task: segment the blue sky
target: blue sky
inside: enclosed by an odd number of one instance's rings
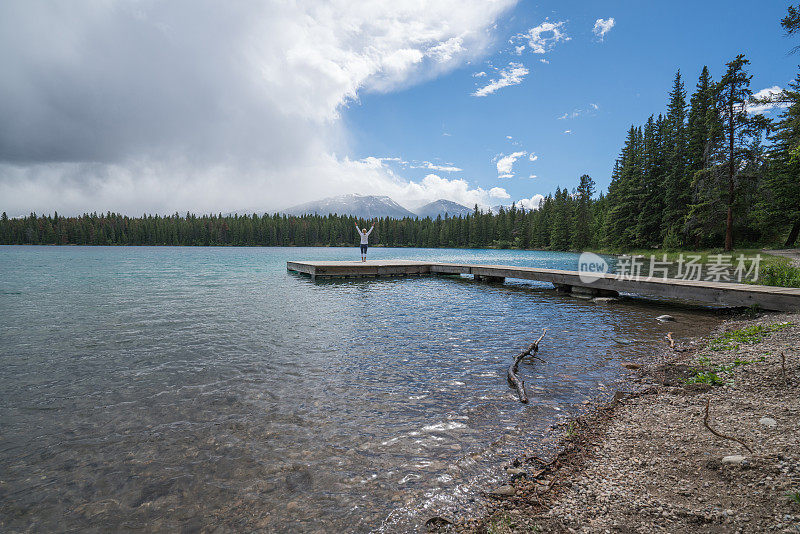
[[[262,213],[329,196],[353,193],[387,195],[411,210],[439,198],[487,207],[526,200],[528,206],[558,186],[574,187],[580,174],[589,173],[604,190],[628,127],[664,110],[675,71],[680,68],[690,92],[704,63],[718,80],[726,62],[743,52],[752,61],[753,91],[785,86],[794,78],[800,56],[788,54],[795,43],[779,27],[789,3],[728,1],[564,1],[544,3],[512,0],[372,0],[363,3],[350,0],[239,0],[233,4],[208,0],[55,2],[29,0],[0,2],[0,211],[11,214],[116,211],[129,214],[246,211]]]
[[[611,170],[630,124],[642,124],[649,115],[664,111],[675,71],[680,69],[690,95],[703,65],[708,65],[713,76],[718,80],[726,62],[742,52],[749,58],[753,92],[776,85],[784,88],[795,76],[800,56],[788,54],[793,44],[779,25],[788,4],[781,2],[763,2],[756,7],[750,2],[596,2],[562,1],[558,2],[522,2],[499,21],[492,47],[484,59],[473,61],[437,79],[388,93],[365,93],[344,112],[354,158],[390,157],[452,165],[464,172],[444,172],[395,164],[398,173],[415,180],[431,172],[452,178],[460,177],[482,188],[503,187],[514,200],[551,192],[558,186],[574,187],[580,174],[589,173],[603,190],[609,185]],[[570,40],[555,41],[545,54],[532,53],[528,47],[518,56],[508,39],[546,21],[557,23]],[[530,72],[522,82],[480,98],[471,94],[511,62],[523,64]],[[517,152],[527,152],[513,164],[513,178],[498,178],[497,158]],[[596,20],[614,18],[614,26],[600,39],[592,31]],[[487,77],[473,78],[475,72],[487,72]]]

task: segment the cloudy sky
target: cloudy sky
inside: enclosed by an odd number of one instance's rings
[[[780,90],[794,77],[798,58],[787,53],[793,44],[778,25],[788,3],[772,1],[754,10],[751,2],[526,1],[317,1],[89,0],[67,1],[7,0],[0,3],[0,209],[14,215],[35,212],[119,211],[130,214],[184,212],[271,211],[316,198],[345,193],[384,194],[411,208],[439,198],[486,206],[515,201],[528,206],[558,185],[573,187],[579,175],[587,172],[604,188],[628,126],[663,110],[674,72],[681,68],[691,89],[704,63],[718,79],[726,61],[743,51],[750,57],[754,91]]]

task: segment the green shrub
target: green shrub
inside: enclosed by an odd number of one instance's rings
[[[755,325],[748,327],[727,332],[710,342],[708,346],[709,350],[717,351],[724,350],[732,350],[738,348],[740,344],[755,344],[761,342],[770,333],[784,329],[792,325],[792,323],[785,322],[766,326],[760,325]]]
[[[708,384],[713,386],[723,384],[724,382],[720,375],[729,373],[740,366],[765,361],[766,357],[761,357],[755,360],[742,360],[737,358],[732,362],[728,364],[721,364],[714,366],[707,367],[704,369],[693,369],[694,375],[685,380],[687,384]],[[708,366],[710,359],[705,356],[698,357],[698,363]]]
[[[699,384],[720,385],[723,383],[722,379],[718,375],[718,374],[712,371],[697,371],[695,375],[685,380],[689,384]]]

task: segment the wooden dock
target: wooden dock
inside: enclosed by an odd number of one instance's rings
[[[623,293],[660,298],[676,299],[723,307],[747,307],[756,305],[762,309],[780,311],[800,311],[800,289],[724,282],[620,276],[615,274],[603,274],[595,275],[596,280],[585,281],[577,271],[498,265],[478,265],[394,260],[382,261],[315,261],[287,262],[287,270],[308,275],[312,278],[355,278],[432,275],[471,275],[477,280],[500,283],[509,278],[551,283],[558,290],[586,296],[613,296]]]

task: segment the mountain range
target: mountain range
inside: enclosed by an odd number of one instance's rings
[[[434,219],[438,216],[444,217],[446,214],[452,217],[463,216],[473,213],[473,209],[449,200],[441,199],[425,205],[416,210],[416,214],[421,218],[428,217]]]
[[[385,217],[399,219],[407,217],[413,218],[436,217],[440,215],[444,217],[446,213],[452,216],[465,215],[473,212],[472,209],[452,201],[441,199],[425,205],[413,212],[403,207],[387,196],[378,196],[349,194],[340,196],[331,197],[294,206],[282,211],[288,215],[300,215],[311,214],[326,215],[330,214],[347,215],[368,219]]]

